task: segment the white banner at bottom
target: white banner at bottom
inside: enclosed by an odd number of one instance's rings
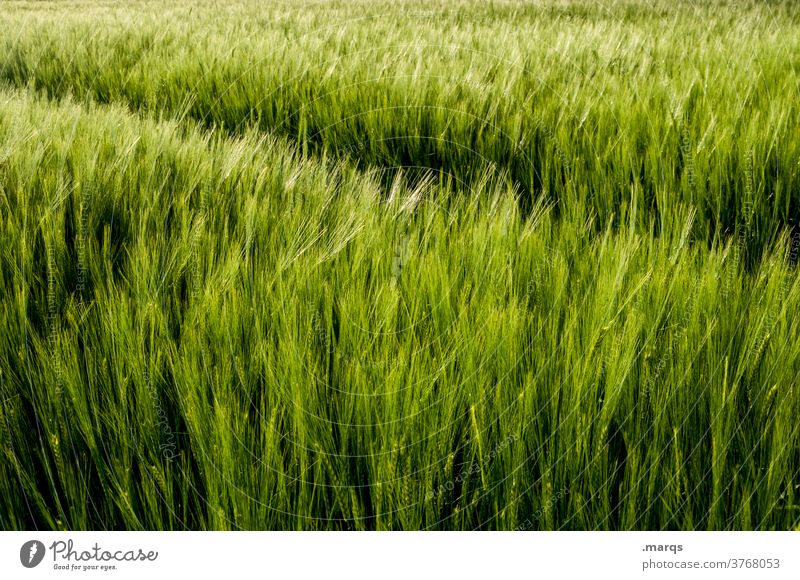
[[[800,578],[800,533],[796,532],[74,532],[62,533],[33,531],[0,533],[0,579],[30,578],[123,579],[185,578],[190,574],[203,578],[255,576],[269,578],[359,579],[496,578],[585,577],[594,578],[746,578],[769,579]]]

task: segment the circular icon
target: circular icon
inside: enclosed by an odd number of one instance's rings
[[[20,560],[23,566],[27,568],[33,568],[40,564],[45,555],[45,547],[43,543],[37,540],[32,540],[24,543],[21,548],[20,553]]]

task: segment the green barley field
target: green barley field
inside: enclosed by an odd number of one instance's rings
[[[29,0],[0,5],[0,528],[62,530],[800,530],[800,6],[793,2],[701,0],[461,0],[189,1]]]

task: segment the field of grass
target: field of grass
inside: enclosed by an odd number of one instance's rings
[[[800,7],[790,2],[595,0],[404,2],[377,0],[189,2],[5,1],[0,10],[0,427],[0,529],[271,529],[284,530],[553,529],[800,530],[800,100]]]

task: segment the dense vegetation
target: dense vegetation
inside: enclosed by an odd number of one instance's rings
[[[796,529],[800,524],[800,370],[798,257],[800,197],[800,8],[788,3],[587,1],[408,3],[342,0],[298,6],[290,2],[86,2],[6,2],[0,15],[0,399],[0,527],[10,529]]]

